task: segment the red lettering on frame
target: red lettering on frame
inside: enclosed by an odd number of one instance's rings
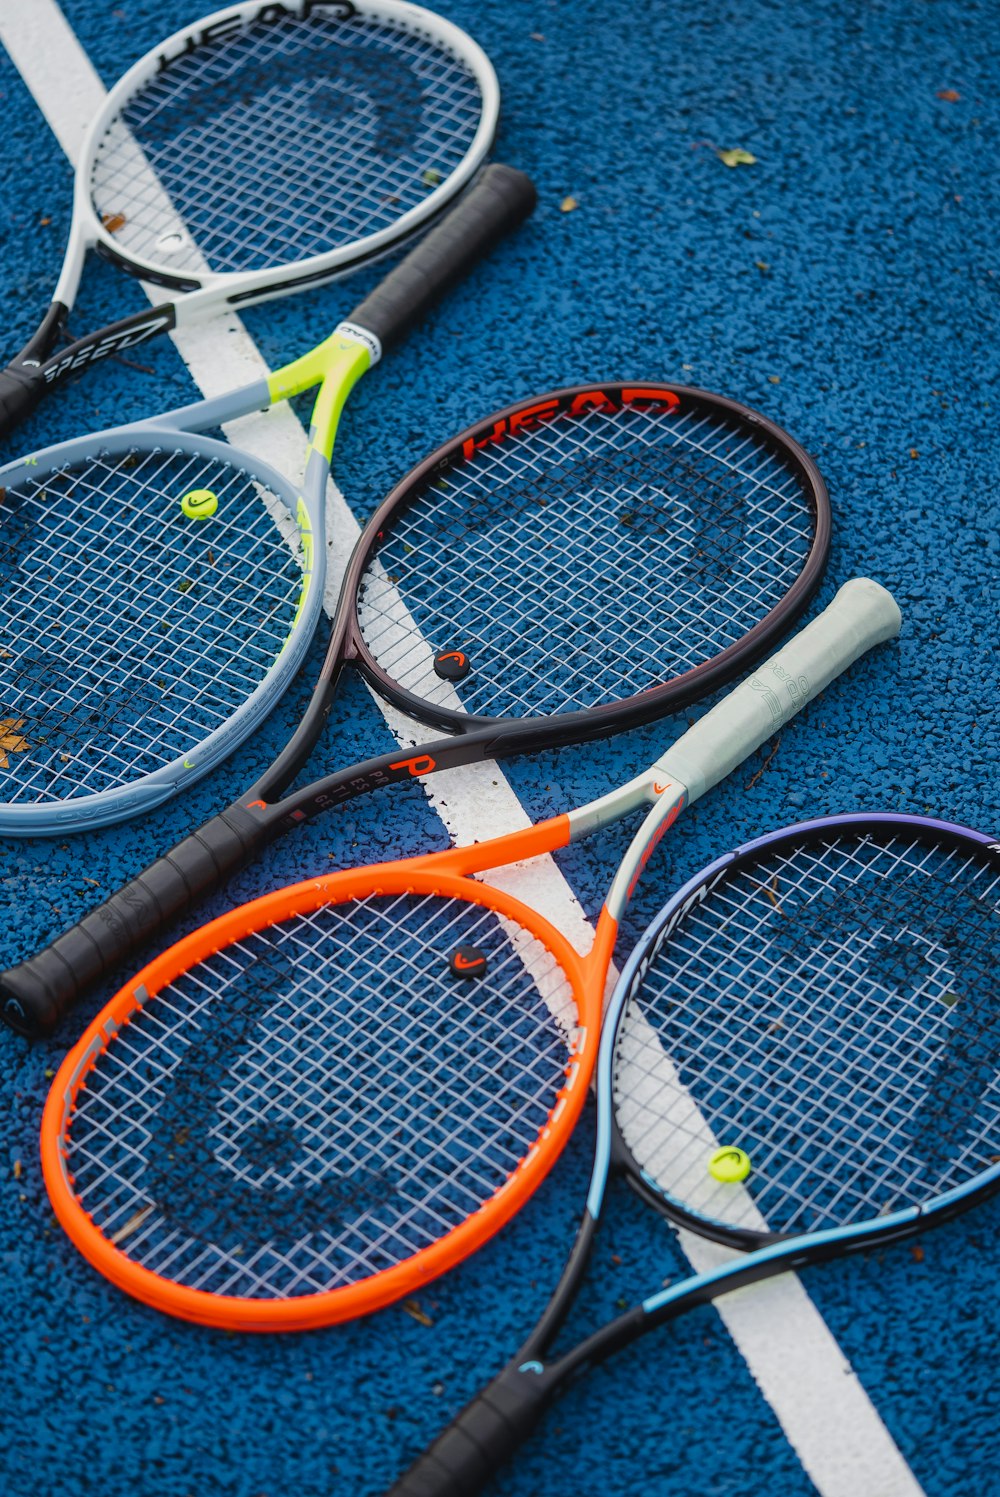
[[[650,404],[663,406],[672,411],[679,409],[681,402],[675,392],[665,389],[645,389],[625,388],[621,391],[623,403],[635,405]]]
[[[619,407],[618,403],[606,392],[599,390],[583,391],[575,397],[570,407],[570,415],[578,415],[590,410],[616,411]]]
[[[547,419],[557,414],[559,407],[559,402],[555,400],[549,400],[513,413],[508,419],[508,430],[511,434],[534,425],[538,421]]]
[[[412,758],[394,762],[389,767],[394,770],[406,769],[414,777],[419,777],[434,771],[437,762],[429,755],[419,755]]]
[[[506,434],[506,422],[497,420],[489,432],[481,438],[470,437],[465,440],[462,450],[463,457],[467,460],[474,456],[475,452],[503,438]]]

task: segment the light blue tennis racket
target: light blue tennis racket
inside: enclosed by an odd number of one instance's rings
[[[280,698],[301,662],[321,611],[325,570],[325,494],[337,424],[346,398],[356,382],[435,300],[532,210],[535,190],[527,177],[509,167],[488,166],[460,202],[323,343],[268,378],[142,422],[61,443],[0,468],[0,835],[44,835],[109,824],[153,807],[204,775],[249,735]],[[303,479],[298,487],[267,464],[205,432],[318,385]]]

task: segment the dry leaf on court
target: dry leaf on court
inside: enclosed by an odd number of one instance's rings
[[[742,165],[752,165],[757,163],[757,158],[751,153],[742,148],[734,148],[726,150],[717,149],[716,153],[721,162],[728,167],[733,168]]]
[[[29,747],[28,741],[17,731],[24,726],[24,719],[5,718],[0,720],[0,768],[9,768],[9,754],[20,753],[27,751]]]

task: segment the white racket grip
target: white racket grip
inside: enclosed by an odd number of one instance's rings
[[[902,614],[890,592],[869,578],[854,578],[842,586],[826,609],[703,717],[656,762],[658,771],[687,787],[689,803],[696,800],[728,774],[870,648],[899,634]]]

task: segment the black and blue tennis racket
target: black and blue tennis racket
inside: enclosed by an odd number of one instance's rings
[[[572,1379],[655,1326],[756,1280],[906,1238],[955,1216],[1000,1189],[1000,842],[947,823],[901,815],[849,815],[805,823],[755,840],[716,861],[684,886],[656,918],[621,975],[609,1010],[598,1061],[598,1145],[586,1211],[561,1281],[534,1331],[513,1359],[394,1486],[390,1497],[471,1497],[529,1435],[559,1391]],[[711,1239],[745,1250],[746,1255],[656,1292],[558,1357],[549,1350],[580,1287],[612,1174],[621,1172],[655,1210]]]

